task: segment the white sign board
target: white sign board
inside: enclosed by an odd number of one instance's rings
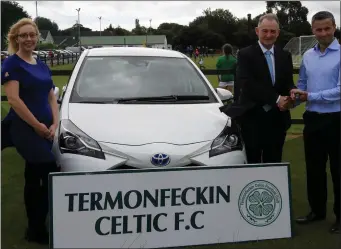
[[[268,164],[220,167],[194,167],[148,170],[131,170],[77,173],[56,173],[50,175],[50,248],[152,248],[210,244],[283,238],[288,238],[292,237],[291,218],[290,177],[288,164]]]

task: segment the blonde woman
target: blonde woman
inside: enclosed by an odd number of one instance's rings
[[[58,123],[58,110],[57,103],[54,93],[54,87],[50,71],[47,65],[41,61],[34,58],[32,53],[36,46],[39,38],[39,32],[35,23],[31,19],[25,18],[20,20],[11,27],[8,36],[8,49],[10,56],[3,61],[1,72],[1,81],[8,99],[8,102],[11,108],[8,114],[2,122],[1,138],[2,142],[1,146],[3,150],[5,147],[14,146],[19,154],[25,159],[25,177],[24,198],[28,222],[28,226],[26,232],[26,240],[43,244],[48,244],[48,233],[45,224],[46,217],[48,212],[48,173],[58,171],[54,156],[51,151],[53,140]]]

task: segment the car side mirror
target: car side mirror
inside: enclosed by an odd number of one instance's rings
[[[66,85],[64,85],[62,89],[62,93],[58,96],[57,101],[58,104],[61,104],[62,102],[63,97],[66,90]]]
[[[216,88],[216,91],[220,99],[224,102],[224,101],[228,101],[233,99],[233,94],[228,90],[221,88]]]

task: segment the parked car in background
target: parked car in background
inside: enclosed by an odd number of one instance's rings
[[[33,55],[35,58],[39,57],[40,58],[45,57],[48,55],[42,51],[33,51]]]
[[[82,47],[66,47],[66,50],[73,51],[71,52],[77,53],[81,53],[87,48],[80,46]]]
[[[6,51],[1,51],[1,61],[2,61],[8,57],[9,55],[10,54]]]

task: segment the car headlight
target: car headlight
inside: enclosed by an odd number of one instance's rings
[[[234,122],[236,121],[231,120],[231,127],[230,127],[226,125],[223,131],[219,134],[217,138],[215,138],[211,145],[211,148],[209,152],[209,156],[210,158],[221,154],[227,153],[232,151],[241,150],[243,149],[243,143],[241,135],[239,126]]]
[[[93,139],[82,131],[74,124],[69,120],[61,120],[60,126],[59,137],[59,146],[61,153],[68,153],[82,155],[101,159],[105,159],[105,156],[98,142]]]

